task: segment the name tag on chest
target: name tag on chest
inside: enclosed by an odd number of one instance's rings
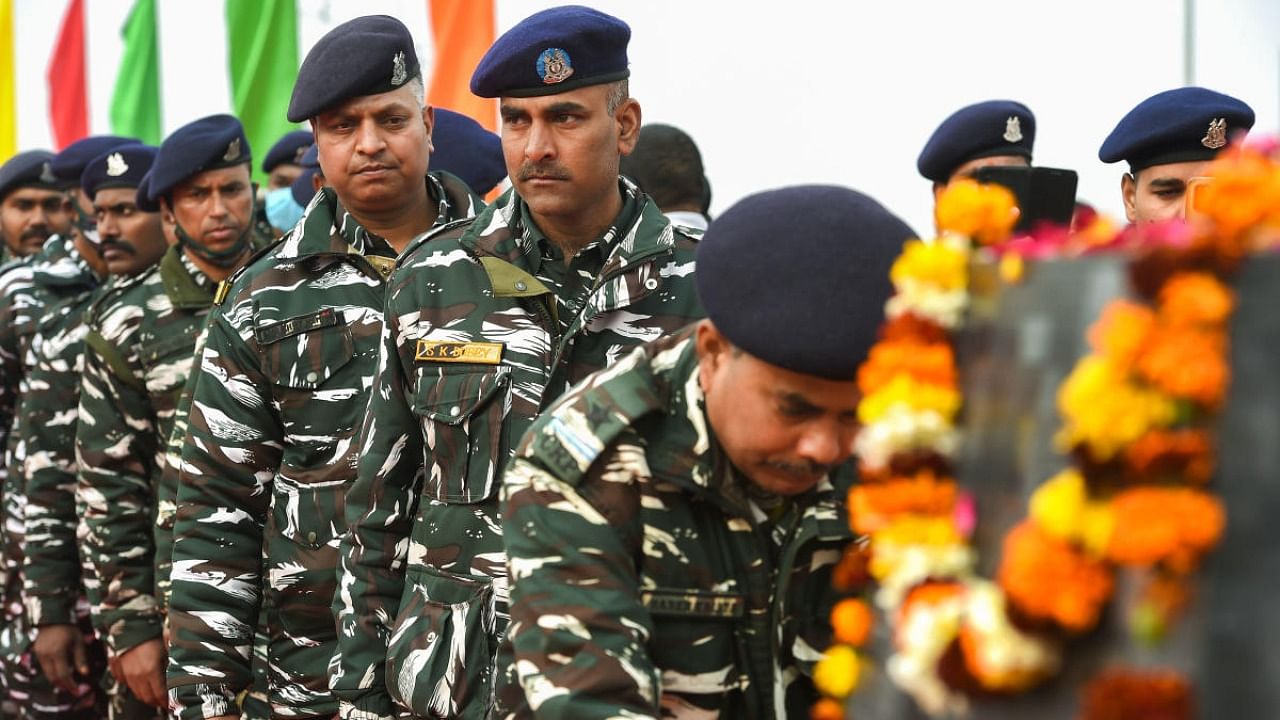
[[[742,595],[691,591],[685,591],[657,588],[650,590],[641,590],[641,598],[644,606],[655,616],[699,617],[728,619],[742,617],[745,610],[745,601]]]
[[[503,348],[503,343],[438,341],[422,339],[417,341],[415,356],[415,360],[419,362],[462,363],[495,365],[500,364]]]

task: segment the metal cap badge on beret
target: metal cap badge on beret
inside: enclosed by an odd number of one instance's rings
[[[80,186],[84,193],[91,199],[95,198],[97,191],[112,188],[137,188],[151,168],[158,152],[158,148],[146,145],[134,144],[108,150],[89,162],[81,176]]]
[[[336,27],[325,35],[313,46],[300,66],[286,115],[290,122],[302,122],[347,99],[392,91],[404,85],[419,74],[420,68],[411,33],[400,20],[384,14],[356,18]]]
[[[314,144],[314,138],[311,132],[306,130],[299,130],[287,133],[278,140],[270,149],[263,160],[262,167],[263,172],[270,174],[280,164],[290,164],[301,165],[301,159],[309,147]]]
[[[433,150],[430,161],[430,169],[446,171],[460,178],[477,194],[483,196],[495,187],[507,174],[500,136],[486,129],[472,118],[437,106],[435,110],[435,125],[433,131]]]
[[[241,122],[233,115],[219,114],[199,119],[177,129],[166,138],[160,147],[147,183],[149,200],[155,201],[164,196],[177,184],[200,172],[251,163],[251,150]]]
[[[696,287],[708,318],[733,344],[758,359],[788,370],[835,380],[851,380],[866,357],[884,319],[884,307],[892,292],[889,272],[905,241],[915,236],[908,226],[874,199],[848,188],[811,184],[766,191],[741,200],[713,221],[697,247]]]
[[[980,158],[1007,155],[1021,156],[1031,160],[1036,130],[1035,116],[1026,105],[1012,100],[991,100],[970,105],[958,110],[943,121],[933,133],[918,157],[917,168],[922,176],[936,182],[947,182],[955,169],[967,162]]]
[[[587,7],[570,5],[547,9],[529,16],[498,38],[478,63],[470,82],[471,91],[479,97],[529,97],[555,94],[587,86],[618,81],[629,76],[627,48],[631,33],[629,26],[620,19]]]
[[[98,135],[85,137],[69,145],[56,155],[51,164],[51,168],[54,174],[60,180],[73,186],[78,184],[85,169],[93,159],[109,150],[127,145],[140,145],[141,141],[135,138],[107,135]]]
[[[1254,111],[1245,103],[1233,97],[1200,87],[1184,87],[1159,93],[1141,102],[1124,116],[1099,148],[1099,160],[1110,163],[1126,160],[1133,172],[1155,165],[1213,159],[1234,133],[1248,131],[1255,122]]]
[[[44,189],[62,189],[63,185],[53,173],[50,166],[55,154],[45,150],[31,150],[14,155],[0,167],[0,200],[16,189],[27,187],[36,187]]]

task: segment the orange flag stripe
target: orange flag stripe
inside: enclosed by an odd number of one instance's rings
[[[479,98],[471,93],[469,86],[471,76],[477,64],[495,39],[495,15],[494,0],[428,0],[436,52],[428,96],[430,104],[443,107],[470,116],[487,129],[497,131],[497,105],[495,99]]]

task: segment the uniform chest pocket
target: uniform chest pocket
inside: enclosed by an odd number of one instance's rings
[[[157,341],[137,346],[136,351],[144,373],[144,382],[149,393],[156,397],[172,393],[176,397],[184,385],[194,362],[193,355],[197,331],[178,328],[176,335]]]
[[[319,311],[291,318],[255,329],[255,336],[263,352],[264,372],[274,384],[295,389],[312,390],[320,387],[351,361],[354,355],[354,342],[350,331],[335,308],[325,308]]]
[[[662,669],[663,691],[701,698],[695,702],[700,706],[716,706],[726,693],[739,688],[744,652],[739,626],[746,616],[746,599],[742,594],[713,592],[690,588],[657,587],[641,590],[641,600],[653,619],[654,633],[648,648],[655,664]]]
[[[501,366],[482,369],[426,366],[420,374],[414,389],[413,410],[421,422],[426,452],[424,463],[429,472],[424,484],[426,497],[445,503],[476,504],[493,497],[498,487],[498,477],[505,462],[506,444],[504,421],[511,401],[506,391],[510,381],[510,369]]]

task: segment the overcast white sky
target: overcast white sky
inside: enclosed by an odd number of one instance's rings
[[[682,126],[700,145],[714,193],[713,213],[751,192],[781,185],[814,182],[843,184],[868,192],[902,215],[920,234],[931,231],[929,183],[915,173],[915,157],[938,122],[963,104],[1003,96],[1027,103],[1037,115],[1036,164],[1076,169],[1081,175],[1080,197],[1119,217],[1119,167],[1098,163],[1096,149],[1118,119],[1143,97],[1184,83],[1184,0],[1074,0],[1070,2],[999,0],[816,1],[600,0],[589,4],[623,18],[632,26],[632,93],[641,101],[645,120]],[[1258,111],[1257,132],[1280,129],[1280,0],[1194,0],[1194,82],[1243,98]],[[160,0],[165,123],[168,130],[201,116],[230,110],[222,2],[213,0]],[[44,76],[52,42],[66,4],[59,0],[15,0],[20,144],[25,149],[49,144]],[[93,132],[108,132],[109,99],[120,52],[119,32],[131,0],[86,0]],[[425,0],[298,0],[302,53],[329,28],[355,15],[382,12],[397,15],[415,32],[427,72],[431,49]],[[499,33],[536,10],[558,4],[541,0],[497,0]]]

